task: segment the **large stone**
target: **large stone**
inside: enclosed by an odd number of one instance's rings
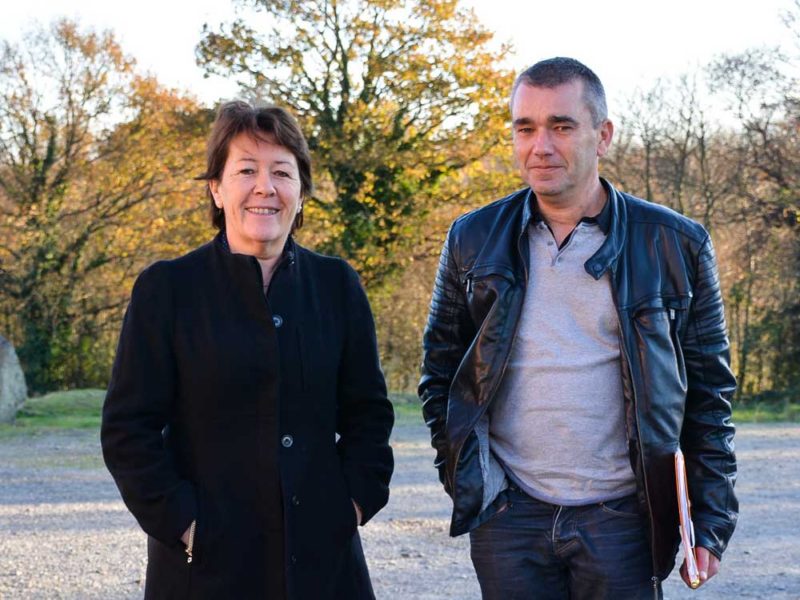
[[[17,412],[27,397],[27,388],[24,375],[13,345],[0,335],[0,423],[13,423]]]

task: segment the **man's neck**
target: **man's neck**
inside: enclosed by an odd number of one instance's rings
[[[569,235],[582,218],[597,216],[602,210],[607,200],[607,192],[598,179],[595,186],[590,190],[581,194],[577,194],[569,198],[553,198],[545,196],[537,196],[538,209],[553,233],[556,243],[560,245],[565,238]]]

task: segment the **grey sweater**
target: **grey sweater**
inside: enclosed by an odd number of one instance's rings
[[[490,409],[489,431],[491,451],[504,467],[508,476],[531,496],[550,503],[562,505],[582,505],[618,498],[635,492],[635,482],[629,459],[625,432],[618,322],[608,274],[597,281],[586,273],[584,264],[602,244],[605,236],[597,224],[580,222],[563,248],[559,250],[547,225],[541,222],[530,225],[530,276],[521,318],[503,381]]]

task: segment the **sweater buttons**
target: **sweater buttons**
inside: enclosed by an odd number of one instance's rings
[[[293,444],[293,438],[292,436],[287,434],[288,435],[283,435],[281,439],[281,443],[284,448],[290,448]]]
[[[283,322],[283,318],[279,315],[275,314],[272,318],[275,328],[279,328],[282,326]]]
[[[291,499],[292,505],[297,506],[301,505],[300,504],[300,502],[297,496],[295,495],[293,495]]]

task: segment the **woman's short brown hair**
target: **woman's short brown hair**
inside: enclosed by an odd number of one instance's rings
[[[220,105],[207,145],[207,167],[205,173],[197,178],[205,181],[220,180],[227,160],[231,141],[241,133],[246,133],[257,139],[262,139],[287,148],[294,156],[297,162],[301,186],[301,197],[305,198],[311,195],[313,188],[310,154],[306,140],[295,119],[283,108],[271,106],[257,108],[244,101],[232,101]],[[224,211],[216,206],[209,185],[206,190],[210,203],[210,214],[212,223],[217,229],[224,230],[225,226]],[[292,226],[292,232],[301,227],[303,223],[302,205]]]

